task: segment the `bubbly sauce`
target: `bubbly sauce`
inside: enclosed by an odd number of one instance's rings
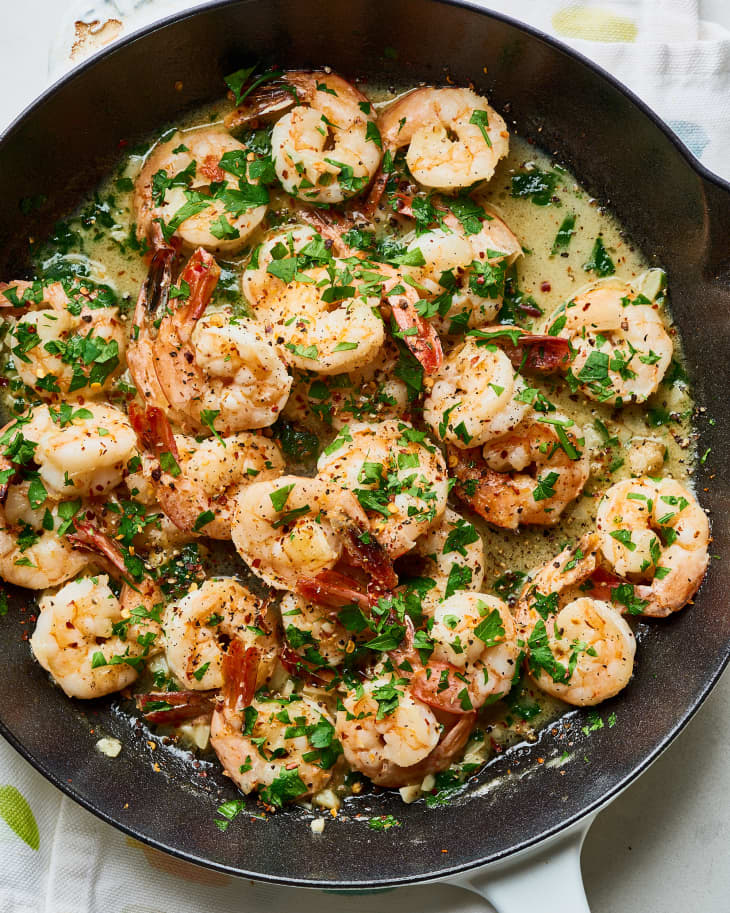
[[[527,574],[594,527],[597,503],[608,486],[632,475],[632,456],[641,440],[659,443],[665,456],[660,472],[690,485],[695,452],[691,429],[692,403],[682,367],[681,342],[673,328],[674,361],[658,391],[643,405],[617,410],[609,404],[600,404],[571,391],[561,376],[530,378],[530,382],[583,430],[584,448],[591,455],[591,476],[582,496],[565,511],[556,527],[525,527],[516,532],[495,529],[457,503],[455,507],[479,527],[485,546],[485,591],[496,591],[504,597],[514,596],[522,577],[510,577],[511,573]],[[647,271],[646,260],[599,201],[590,198],[571,174],[539,150],[512,133],[509,153],[484,191],[474,197],[494,210],[519,238],[525,252],[515,265],[511,285],[547,316],[597,277],[588,267],[598,237],[613,262],[618,277],[657,289],[662,285],[659,271]],[[148,151],[134,148],[124,159],[116,172],[69,220],[63,240],[36,250],[36,268],[41,277],[70,264],[84,270],[91,281],[109,285],[126,304],[130,315],[147,268],[134,236],[130,189]],[[521,695],[483,711],[479,730],[467,749],[465,773],[496,750],[535,736],[536,730],[565,711],[568,706],[526,685]],[[234,261],[220,263],[224,268],[215,301],[233,304],[246,314],[239,281],[248,251]],[[263,229],[297,220],[287,209],[287,196],[273,191],[269,215],[251,241],[249,250],[260,242]],[[552,183],[539,197],[513,195],[512,177],[528,173],[550,174]],[[231,107],[226,101],[190,117],[182,126],[183,132],[219,122]],[[253,590],[261,587],[237,559],[230,559],[224,549],[216,567],[235,571]],[[206,746],[207,734],[188,726],[173,734],[197,750]],[[553,254],[556,235],[569,217],[575,219],[569,243]],[[319,434],[321,447],[327,444],[335,432],[310,415],[306,426]],[[395,96],[388,91],[367,86],[363,89],[376,104],[390,102]],[[518,309],[519,324],[529,330],[536,320]],[[13,383],[4,393],[6,412],[14,401]],[[668,294],[663,295],[665,317],[671,328]],[[160,563],[171,556],[165,552],[154,561]],[[7,370],[12,380],[12,361]]]

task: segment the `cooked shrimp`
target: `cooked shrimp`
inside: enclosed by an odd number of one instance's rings
[[[269,426],[276,420],[288,397],[291,379],[278,352],[253,321],[246,318],[233,319],[223,311],[202,317],[221,272],[212,257],[200,248],[191,258],[181,274],[180,288],[188,287],[189,295],[178,297],[160,321],[156,337],[152,335],[150,308],[153,279],[143,287],[135,313],[135,324],[140,328],[138,337],[129,347],[128,364],[139,393],[149,404],[168,413],[183,429],[198,432],[210,429],[213,418],[218,432],[227,433]],[[169,287],[169,273],[156,284],[163,290]]]
[[[467,328],[482,327],[493,322],[503,302],[506,267],[514,263],[522,253],[522,246],[507,225],[493,213],[484,211],[479,233],[467,234],[461,222],[448,212],[443,219],[445,227],[435,228],[415,238],[409,246],[409,251],[420,251],[426,265],[408,269],[414,279],[437,298],[438,311],[430,320],[441,333],[463,332]]]
[[[297,376],[284,412],[285,416],[295,421],[306,423],[314,416],[338,430],[350,422],[369,421],[384,421],[390,419],[407,420],[409,409],[409,388],[405,382],[393,374],[399,355],[396,344],[387,338],[376,359],[363,367],[344,374],[314,377],[309,372]]]
[[[121,372],[126,344],[126,331],[117,307],[101,307],[94,292],[82,296],[83,304],[69,298],[60,282],[48,284],[15,281],[5,290],[14,289],[16,298],[31,308],[12,325],[7,344],[14,356],[14,363],[20,379],[45,400],[68,399],[86,400],[102,394]]]
[[[318,463],[318,476],[354,495],[368,517],[369,528],[374,537],[393,559],[411,549],[418,538],[429,530],[444,513],[448,491],[448,478],[442,453],[426,441],[424,434],[401,422],[388,421],[375,424],[354,424],[342,429],[335,441],[322,455]]]
[[[219,539],[230,540],[232,499],[241,487],[252,482],[276,478],[284,472],[284,459],[276,442],[250,432],[200,440],[186,435],[174,435],[164,415],[154,407],[148,407],[144,414],[131,408],[130,415],[144,446],[151,449],[143,455],[141,468],[127,476],[125,481],[130,491],[137,491],[136,497],[147,504],[157,504],[180,531]]]
[[[426,187],[447,190],[458,190],[491,178],[498,162],[508,154],[509,140],[506,125],[501,116],[491,108],[485,98],[468,89],[422,87],[407,93],[387,107],[378,120],[384,148],[393,151],[407,146],[406,162],[414,180]]]
[[[427,774],[439,772],[449,766],[464,748],[475,719],[474,713],[458,717],[448,716],[449,729],[442,725],[433,710],[413,695],[411,687],[403,678],[385,675],[364,683],[361,690],[350,692],[342,699],[343,708],[336,714],[336,734],[342,745],[346,761],[354,769],[369,777],[375,784],[387,787],[398,787],[422,781]]]
[[[184,687],[193,690],[208,690],[221,688],[223,684],[223,662],[226,644],[235,639],[241,641],[244,648],[255,647],[258,652],[257,688],[266,683],[272,674],[279,652],[279,645],[273,622],[264,602],[231,577],[217,577],[206,580],[200,587],[167,606],[163,622],[166,660],[171,671]]]
[[[435,648],[427,666],[428,679],[423,671],[415,674],[419,685],[424,687],[430,679],[437,679],[436,671],[445,664],[448,668],[447,675],[453,674],[450,684],[457,693],[452,696],[463,710],[481,707],[485,702],[497,700],[509,691],[514,678],[520,651],[515,625],[509,607],[497,597],[474,592],[459,591],[445,600],[436,609],[430,635]]]
[[[339,666],[345,659],[347,645],[351,636],[334,614],[325,607],[312,602],[297,594],[287,593],[281,601],[281,614],[285,632],[290,646],[312,668]]]
[[[334,725],[325,706],[308,698],[297,696],[259,699],[254,696],[258,656],[255,647],[243,651],[238,640],[223,661],[224,689],[211,721],[210,742],[225,771],[241,791],[247,794],[258,788],[262,800],[271,805],[280,806],[287,800],[306,797],[322,790],[332,778],[332,768],[340,752],[334,736]],[[311,738],[316,730],[316,739]]]
[[[693,495],[684,485],[671,479],[653,480],[648,477],[620,482],[609,488],[599,506],[597,514],[597,529],[600,536],[602,553],[617,575],[633,583],[636,600],[627,609],[633,613],[663,617],[682,608],[692,597],[701,583],[708,565],[709,523],[706,515]]]
[[[169,139],[153,148],[136,180],[133,204],[139,240],[153,237],[155,223],[163,224],[168,237],[179,237],[184,247],[190,250],[200,247],[223,256],[235,255],[244,247],[248,238],[263,219],[267,211],[268,191],[247,173],[247,150],[222,127],[212,126],[177,132]]]
[[[576,706],[595,705],[614,696],[627,685],[632,675],[636,644],[633,632],[616,608],[604,601],[585,596],[571,602],[546,621],[541,618],[537,621],[527,640],[529,672],[539,688],[551,695]]]
[[[553,525],[558,522],[563,512],[581,493],[589,477],[590,464],[575,435],[567,429],[574,423],[557,418],[552,425],[537,420],[528,420],[510,433],[486,444],[482,449],[462,450],[455,447],[449,449],[449,466],[456,479],[455,494],[489,522],[502,528],[516,529],[521,525]]]
[[[268,114],[280,114],[285,107],[295,106],[276,121],[272,134],[272,152],[276,173],[285,191],[307,202],[323,204],[335,204],[354,196],[367,186],[377,170],[381,159],[381,139],[376,127],[374,111],[367,98],[353,86],[335,73],[324,71],[292,71],[285,74],[284,79],[263,85],[226,121],[231,127]]]
[[[333,568],[342,555],[344,543],[339,531],[341,524],[349,521],[367,527],[366,517],[352,494],[343,491],[325,480],[285,475],[275,480],[255,482],[241,490],[235,498],[231,536],[238,552],[254,573],[274,588],[295,591],[302,577],[314,577],[322,571]]]
[[[31,589],[44,589],[58,585],[78,575],[89,562],[89,556],[75,549],[66,536],[58,532],[59,528],[65,529],[68,524],[58,513],[58,505],[48,500],[40,507],[32,507],[29,498],[29,481],[8,486],[4,503],[0,504],[0,577],[8,583]]]
[[[73,496],[88,497],[102,497],[121,482],[127,463],[135,452],[136,437],[128,418],[121,410],[106,404],[92,402],[76,409],[62,407],[58,410],[52,406],[36,406],[30,414],[27,422],[11,423],[0,440],[7,443],[18,434],[33,444],[33,461],[37,464],[39,476],[49,494],[56,499],[68,499]]]
[[[474,526],[454,511],[447,507],[441,519],[426,533],[417,539],[413,549],[403,558],[409,570],[414,566],[420,582],[418,588],[421,610],[431,616],[442,600],[456,591],[471,590],[480,592],[484,575],[484,544],[480,534]],[[431,584],[427,590],[423,580]]]
[[[55,594],[44,595],[39,602],[40,613],[30,644],[36,658],[68,696],[85,699],[97,698],[124,688],[135,680],[145,657],[149,655],[160,635],[160,627],[154,612],[125,613],[119,600],[109,587],[106,574],[93,577],[84,577],[67,584]]]
[[[528,401],[523,396],[526,387],[521,377],[516,373],[508,356],[495,346],[480,346],[470,337],[447,356],[440,369],[433,377],[433,387],[424,401],[424,418],[439,439],[463,449],[478,446],[513,431],[529,411]]]
[[[563,314],[564,324],[558,335],[568,340],[574,353],[571,369],[585,395],[600,402],[622,403],[643,402],[656,391],[671,361],[673,345],[657,305],[636,292],[629,283],[618,279],[609,279],[595,284],[568,303]],[[556,323],[554,314],[550,322]]]

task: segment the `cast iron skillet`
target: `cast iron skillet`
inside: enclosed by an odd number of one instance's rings
[[[316,840],[299,810],[281,811],[265,824],[243,813],[223,835],[213,824],[217,804],[236,793],[213,768],[192,769],[187,759],[148,748],[146,731],[133,728],[115,704],[78,705],[67,700],[32,659],[25,636],[31,628],[26,594],[18,593],[8,614],[0,620],[0,731],[40,772],[86,808],[135,837],[187,859],[229,872],[287,884],[329,887],[385,886],[442,877],[508,856],[568,827],[634,779],[682,728],[710,690],[727,661],[730,642],[728,584],[730,483],[713,469],[728,447],[730,320],[730,187],[705,171],[655,116],[607,75],[552,40],[503,17],[442,0],[348,0],[347,4],[316,0],[239,0],[202,7],[135,35],[67,76],[24,113],[0,140],[0,276],[9,279],[23,274],[28,237],[41,237],[109,172],[123,143],[142,138],[185,111],[222,95],[223,75],[254,61],[291,67],[328,65],[345,74],[381,81],[442,83],[447,73],[457,85],[472,82],[528,137],[566,163],[597,198],[607,203],[653,263],[667,267],[674,313],[683,335],[698,404],[708,408],[717,424],[700,421],[699,449],[712,451],[697,480],[702,502],[713,514],[712,566],[694,606],[668,620],[644,625],[633,683],[603,711],[615,711],[619,723],[596,732],[583,744],[581,712],[572,715],[573,758],[560,769],[536,760],[560,757],[566,746],[550,728],[536,745],[520,747],[489,765],[462,798],[445,807],[403,806],[396,793],[369,794],[347,804],[351,813],[396,815],[403,827],[375,834],[362,822],[331,821]],[[93,749],[99,734],[119,736],[125,748],[113,762]],[[43,193],[49,202],[39,210],[24,215],[19,201]]]

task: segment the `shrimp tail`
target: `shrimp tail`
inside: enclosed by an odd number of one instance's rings
[[[223,657],[222,666],[223,683],[222,694],[225,706],[230,711],[238,713],[251,704],[255,694],[260,656],[260,650],[255,647],[245,647],[240,639],[232,639],[228,651]]]
[[[278,118],[295,105],[299,104],[300,98],[295,79],[291,77],[285,78],[268,78],[265,84],[255,85],[260,80],[253,80],[250,85],[244,84],[241,88],[239,95],[248,91],[245,100],[234,109],[224,120],[226,128],[230,130],[254,124],[260,120]],[[228,96],[235,101],[236,96],[230,91]]]
[[[434,327],[429,321],[418,314],[414,303],[410,301],[404,296],[399,296],[391,305],[392,318],[403,334],[403,340],[413,355],[421,364],[426,374],[430,375],[437,372],[443,361],[443,351],[440,339]]]
[[[363,210],[364,214],[369,221],[372,221],[378,208],[387,184],[389,174],[385,171],[381,165],[374,177]]]
[[[415,671],[412,681],[412,687],[413,693],[419,700],[435,709],[454,715],[462,715],[472,713],[471,701],[467,699],[462,703],[461,695],[466,687],[459,675],[461,670],[447,663],[433,661]]]
[[[174,692],[152,692],[135,695],[136,705],[145,718],[147,722],[159,725],[170,725],[177,724],[200,717],[211,715],[215,705],[214,695],[210,692],[194,691],[187,690]]]
[[[94,524],[87,520],[74,519],[73,523],[75,532],[67,534],[67,538],[78,547],[95,552],[109,562],[115,570],[123,574],[127,573],[123,555],[117,544],[106,534],[97,528]]]
[[[184,281],[189,286],[190,292],[185,304],[176,311],[175,320],[179,337],[184,342],[188,341],[197,322],[205,311],[211,299],[221,274],[221,270],[213,256],[202,247],[197,249],[187,262],[180,276],[180,287]]]
[[[286,643],[282,649],[279,659],[284,667],[291,675],[308,680],[315,686],[320,686],[323,684],[328,684],[334,679],[334,673],[332,670],[319,668],[308,660],[301,656]]]
[[[540,374],[550,374],[566,367],[570,360],[570,346],[568,340],[560,337],[534,334],[524,334],[519,337],[517,346],[508,348],[507,353],[515,367]]]
[[[171,426],[163,410],[154,406],[148,406],[144,409],[139,407],[134,402],[129,405],[129,419],[141,445],[145,450],[154,452],[158,455],[163,452],[168,452],[177,460],[179,460],[179,453]]]
[[[372,607],[373,599],[369,594],[359,587],[358,582],[351,577],[335,570],[325,570],[312,577],[301,577],[297,583],[296,591],[307,600],[331,608],[340,608],[347,605],[355,604],[367,611]]]

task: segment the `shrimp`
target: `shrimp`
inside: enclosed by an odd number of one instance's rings
[[[15,367],[21,380],[44,400],[71,399],[85,401],[105,392],[122,370],[127,337],[125,327],[117,307],[102,307],[97,294],[88,291],[72,301],[60,282],[45,283],[20,281],[6,287],[3,300],[14,290],[14,299],[31,308],[12,325],[7,344],[14,357]]]
[[[141,468],[125,477],[126,486],[147,504],[156,503],[180,531],[227,540],[231,538],[231,500],[240,488],[254,480],[262,481],[279,477],[284,471],[284,460],[276,442],[250,432],[200,440],[186,435],[174,435],[164,415],[154,407],[148,407],[144,414],[130,407],[130,416],[144,446],[156,451],[156,456],[149,452],[143,455]]]
[[[567,430],[573,423],[569,420],[551,417],[550,425],[539,420],[527,421],[508,434],[488,443],[481,449],[464,450],[454,447],[449,449],[448,463],[456,479],[455,494],[489,522],[502,528],[516,529],[521,525],[555,525],[563,512],[581,493],[589,477],[590,464],[585,452],[580,450],[576,436]]]
[[[484,543],[476,528],[456,512],[447,507],[441,519],[426,533],[417,539],[413,549],[401,559],[409,570],[415,570],[418,578],[417,586],[422,611],[430,617],[442,601],[456,591],[471,590],[480,592],[484,576]]]
[[[628,624],[615,607],[604,601],[586,596],[574,600],[549,617],[547,622],[541,618],[534,625],[527,640],[529,672],[538,687],[547,693],[575,706],[588,706],[597,704],[614,696],[627,685],[632,675],[636,646],[635,638]]]
[[[211,744],[225,771],[245,795],[257,789],[262,800],[272,806],[281,806],[286,801],[313,795],[325,788],[332,777],[332,768],[341,752],[334,736],[333,721],[325,705],[300,695],[258,698],[254,696],[258,656],[255,648],[244,649],[237,639],[224,659],[222,667],[224,682],[223,691],[212,717],[210,735]]]
[[[284,107],[295,106],[276,121],[272,133],[272,152],[276,173],[285,191],[307,202],[321,204],[337,204],[357,194],[367,186],[375,174],[381,161],[381,140],[376,125],[375,113],[368,99],[353,86],[335,73],[324,71],[292,71],[285,74],[284,79],[267,83],[251,94],[244,105],[227,120],[228,126],[236,126],[269,113],[279,114]]]
[[[108,575],[80,578],[67,584],[55,593],[43,595],[39,603],[40,614],[30,642],[34,656],[69,697],[93,699],[121,690],[136,680],[141,666],[153,650],[161,632],[155,611],[125,612],[121,603],[110,588]]]
[[[343,554],[344,542],[339,528],[348,521],[366,529],[367,518],[352,494],[340,490],[324,480],[285,475],[275,480],[254,482],[241,490],[234,499],[231,537],[239,554],[257,576],[273,588],[296,591],[301,578],[316,577],[320,572],[333,568]]]
[[[316,670],[322,667],[337,667],[343,663],[346,655],[346,648],[351,636],[333,613],[324,607],[308,600],[297,594],[287,593],[281,601],[281,615],[288,642],[296,654],[309,666]]]
[[[594,400],[617,404],[644,402],[658,387],[671,361],[673,344],[656,303],[652,303],[623,280],[609,279],[595,284],[568,303],[563,314],[551,317],[552,325],[564,323],[557,335],[568,340],[574,353],[571,369],[585,395]]]
[[[306,423],[314,416],[338,430],[351,421],[384,421],[390,419],[407,420],[410,406],[408,385],[392,373],[400,356],[394,341],[387,338],[376,359],[359,369],[330,377],[322,376],[313,377],[309,372],[297,376],[284,412],[285,416],[295,421]]]
[[[169,139],[156,146],[148,156],[135,182],[133,205],[139,240],[150,239],[159,234],[158,224],[169,238],[174,236],[180,239],[184,248],[191,250],[201,247],[225,257],[237,254],[266,215],[269,196],[267,189],[247,172],[248,150],[219,125],[177,132]]]
[[[481,346],[470,336],[463,344],[452,350],[437,373],[433,375],[433,386],[424,401],[424,418],[438,439],[462,449],[479,446],[513,431],[530,409],[524,381],[516,373],[508,356],[495,346]]]
[[[367,776],[378,786],[397,787],[422,781],[425,775],[447,768],[464,748],[476,716],[473,712],[458,718],[449,716],[450,728],[443,727],[433,710],[414,695],[407,681],[394,675],[384,675],[364,683],[361,689],[350,692],[342,698],[343,709],[337,711],[335,722],[336,734],[341,743],[346,761],[354,769]]]
[[[491,180],[498,162],[508,154],[509,137],[505,122],[499,114],[491,108],[485,98],[468,89],[422,87],[407,93],[388,106],[379,116],[378,122],[384,149],[393,152],[407,146],[406,161],[410,173],[417,182],[426,187],[451,191],[470,187],[476,183]]]
[[[0,577],[8,583],[30,589],[44,589],[59,585],[78,575],[89,564],[89,556],[75,549],[65,534],[69,522],[59,514],[59,506],[48,501],[41,507],[32,507],[29,498],[30,482],[8,485],[4,503],[0,503]]]
[[[318,462],[318,476],[354,495],[367,515],[369,528],[373,536],[392,559],[412,549],[418,537],[425,533],[438,521],[445,511],[449,484],[442,453],[426,441],[425,434],[400,421],[387,421],[375,424],[354,424],[342,429],[332,445],[324,451]]]
[[[196,690],[220,689],[223,685],[223,666],[226,644],[233,640],[240,640],[245,649],[252,647],[258,651],[256,687],[264,685],[272,674],[280,649],[276,631],[265,601],[257,597],[232,577],[216,577],[206,580],[199,588],[193,589],[180,599],[166,607],[163,622],[166,660],[172,673],[187,689]]]
[[[439,310],[430,320],[440,333],[463,333],[465,329],[486,326],[494,320],[503,302],[506,268],[514,263],[522,254],[522,247],[508,226],[494,213],[482,210],[480,232],[467,234],[461,222],[449,211],[442,218],[443,227],[431,229],[415,238],[409,245],[409,252],[420,252],[426,264],[408,269],[412,277],[435,297]]]
[[[520,653],[516,629],[511,612],[505,603],[497,597],[474,592],[459,591],[442,602],[434,612],[434,623],[429,633],[434,645],[433,655],[424,669],[416,672],[414,679],[414,692],[423,700],[427,700],[427,693],[437,693],[440,701],[451,691],[450,700],[456,702],[456,706],[449,708],[440,703],[441,709],[470,710],[504,697],[512,685]],[[449,688],[442,689],[440,672],[445,671]]]
[[[27,417],[9,425],[0,441],[15,448],[21,438],[30,443],[40,479],[50,497],[60,500],[76,496],[84,498],[104,496],[121,482],[127,463],[135,453],[136,435],[127,417],[121,410],[106,404],[92,402],[76,409],[63,404],[58,410],[51,406],[36,406]]]
[[[597,530],[600,537],[602,554],[617,575],[633,584],[634,598],[628,601],[628,612],[655,617],[664,617],[684,607],[698,589],[708,566],[709,523],[706,515],[694,496],[684,485],[671,479],[638,478],[617,483],[606,491],[597,511]]]
[[[170,263],[153,263],[150,275],[141,292],[135,313],[135,324],[140,328],[138,337],[129,347],[128,364],[139,393],[147,403],[168,413],[183,429],[198,432],[211,428],[212,416],[220,432],[229,433],[269,426],[276,420],[289,395],[291,379],[277,350],[265,337],[256,323],[246,318],[233,319],[223,311],[203,316],[221,271],[213,258],[200,248],[188,262],[181,275],[180,288],[190,291],[174,300],[183,302],[165,309],[155,338],[152,334],[150,307],[155,304],[154,293],[160,293],[163,306],[168,299]],[[159,257],[170,256],[161,251]]]

